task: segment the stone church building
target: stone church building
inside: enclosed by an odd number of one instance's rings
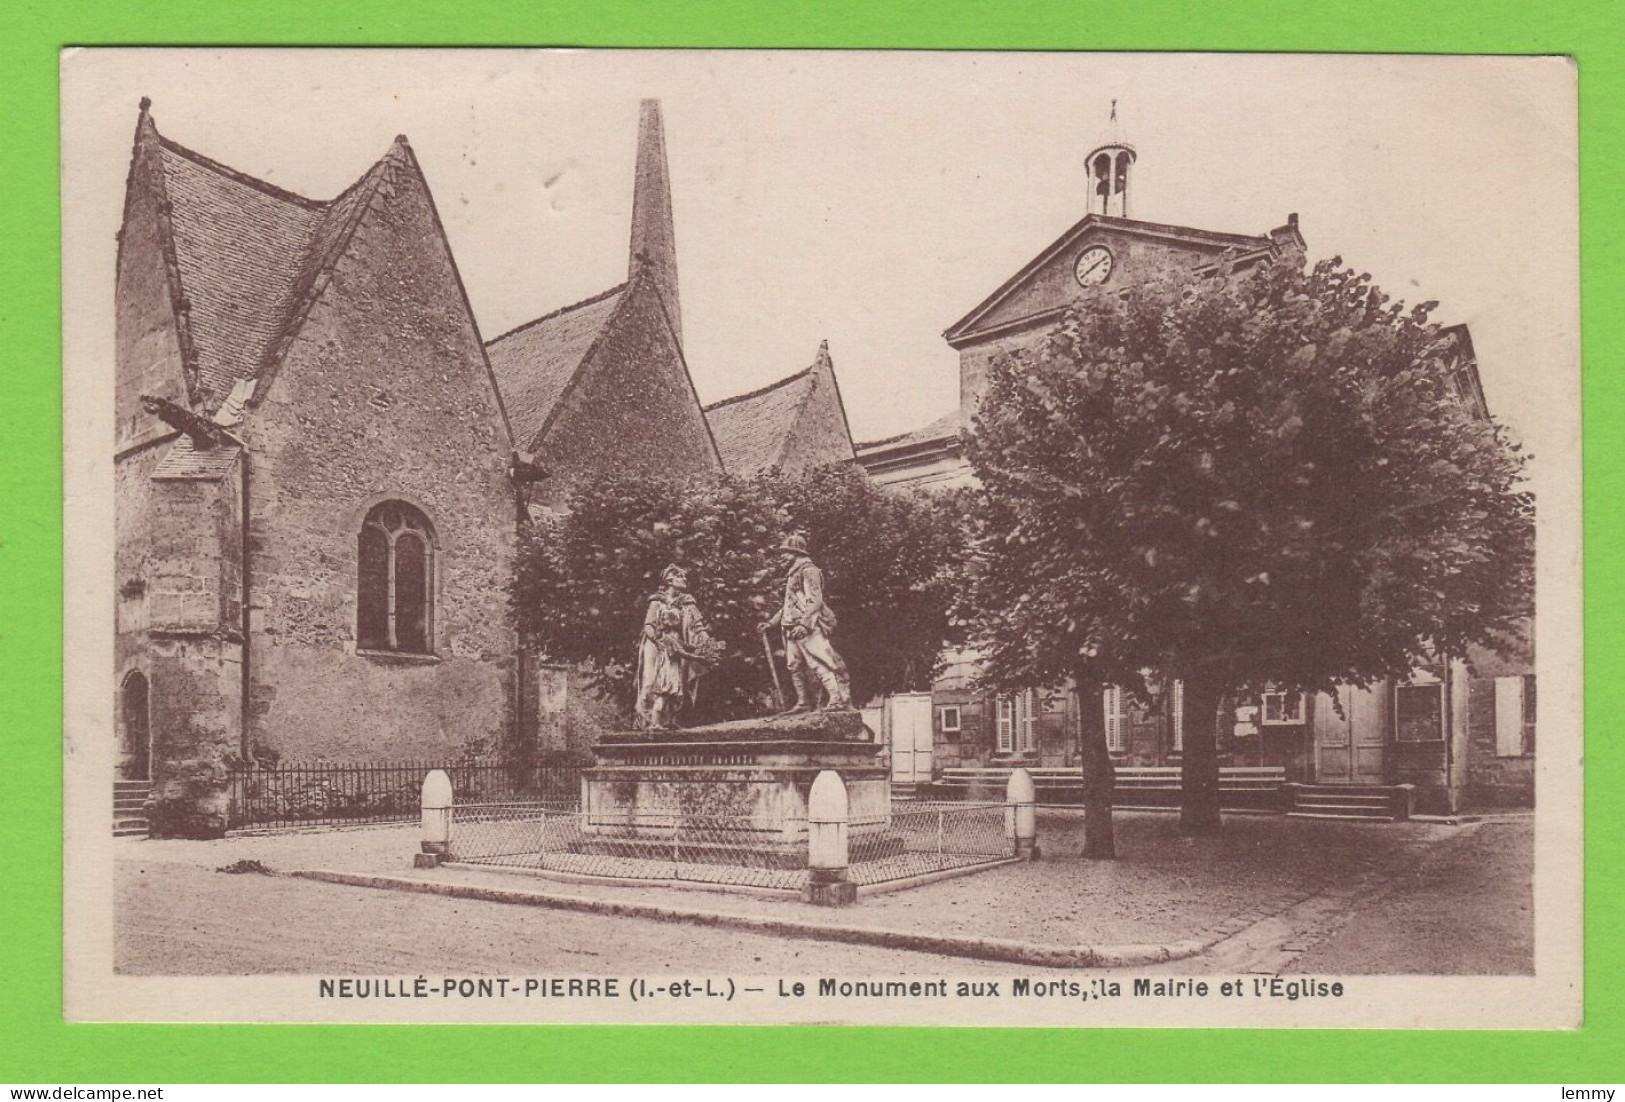
[[[784,402],[751,395],[706,417],[684,361],[672,204],[660,105],[641,105],[627,277],[623,283],[487,341],[481,335],[424,175],[404,136],[336,198],[310,200],[225,166],[160,134],[146,100],[141,101],[118,241],[116,294],[116,662],[119,777],[151,784],[147,813],[154,834],[212,836],[224,830],[228,771],[270,761],[449,761],[489,752],[548,728],[542,710],[559,705],[543,665],[520,649],[506,600],[518,534],[533,508],[556,507],[575,480],[598,474],[707,475],[854,455],[826,348],[812,367],[774,387]],[[788,446],[767,456],[734,410],[756,406],[777,419]]]

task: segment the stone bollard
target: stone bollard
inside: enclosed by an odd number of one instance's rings
[[[856,886],[849,879],[849,807],[846,787],[841,777],[833,770],[823,770],[813,780],[808,799],[808,880],[804,898],[815,905],[836,907],[850,905],[856,901]]]
[[[1412,784],[1400,784],[1395,786],[1394,796],[1392,800],[1391,811],[1396,821],[1405,821],[1410,819],[1415,811],[1415,796],[1416,786]]]
[[[414,856],[414,868],[434,868],[449,857],[453,801],[453,788],[448,774],[442,770],[433,770],[426,775],[421,788],[421,813],[422,833],[421,852]]]
[[[1026,768],[1017,768],[1012,773],[1006,787],[1006,835],[1012,840],[1015,857],[1035,861],[1041,855],[1036,843],[1036,789],[1031,775]]]

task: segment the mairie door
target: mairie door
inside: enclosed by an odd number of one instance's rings
[[[1390,719],[1386,686],[1380,684],[1368,689],[1341,687],[1338,694],[1343,714],[1339,715],[1330,696],[1322,693],[1315,701],[1312,728],[1315,744],[1316,782],[1324,784],[1382,784],[1386,782]]]
[[[931,781],[933,741],[931,694],[896,694],[887,700],[891,748],[891,775],[893,783],[922,783]]]

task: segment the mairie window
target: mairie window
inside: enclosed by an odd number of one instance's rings
[[[1036,725],[1038,710],[1037,693],[1031,689],[998,697],[996,701],[996,741],[998,753],[1027,753],[1037,749]]]

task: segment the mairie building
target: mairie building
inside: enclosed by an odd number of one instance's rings
[[[1227,702],[1218,717],[1186,716],[1178,682],[1147,707],[1119,688],[1081,694],[1064,685],[999,696],[974,691],[975,653],[945,654],[945,669],[929,693],[898,694],[873,707],[871,722],[883,728],[891,746],[894,783],[905,786],[965,782],[1019,766],[1054,771],[1054,781],[1080,765],[1082,739],[1104,736],[1118,769],[1179,765],[1187,723],[1216,723],[1223,765],[1273,769],[1288,782],[1322,786],[1327,814],[1356,813],[1361,806],[1389,805],[1357,794],[1408,785],[1422,811],[1454,812],[1462,807],[1529,803],[1533,800],[1535,687],[1531,629],[1512,654],[1477,653],[1440,660],[1404,681],[1341,690],[1341,712],[1329,698],[1267,692],[1259,699]],[[1296,213],[1257,234],[1222,232],[1143,220],[1130,210],[1137,152],[1118,129],[1114,109],[1111,130],[1084,158],[1082,217],[944,331],[944,340],[958,354],[960,403],[917,430],[857,445],[858,460],[877,482],[903,489],[943,491],[974,483],[960,443],[985,392],[989,365],[1005,353],[1042,344],[1070,310],[1086,309],[1102,295],[1178,266],[1199,270],[1223,263],[1242,269],[1273,257],[1302,260],[1307,248]],[[1447,331],[1455,339],[1452,374],[1458,397],[1480,416],[1488,417],[1470,333],[1459,324]]]

